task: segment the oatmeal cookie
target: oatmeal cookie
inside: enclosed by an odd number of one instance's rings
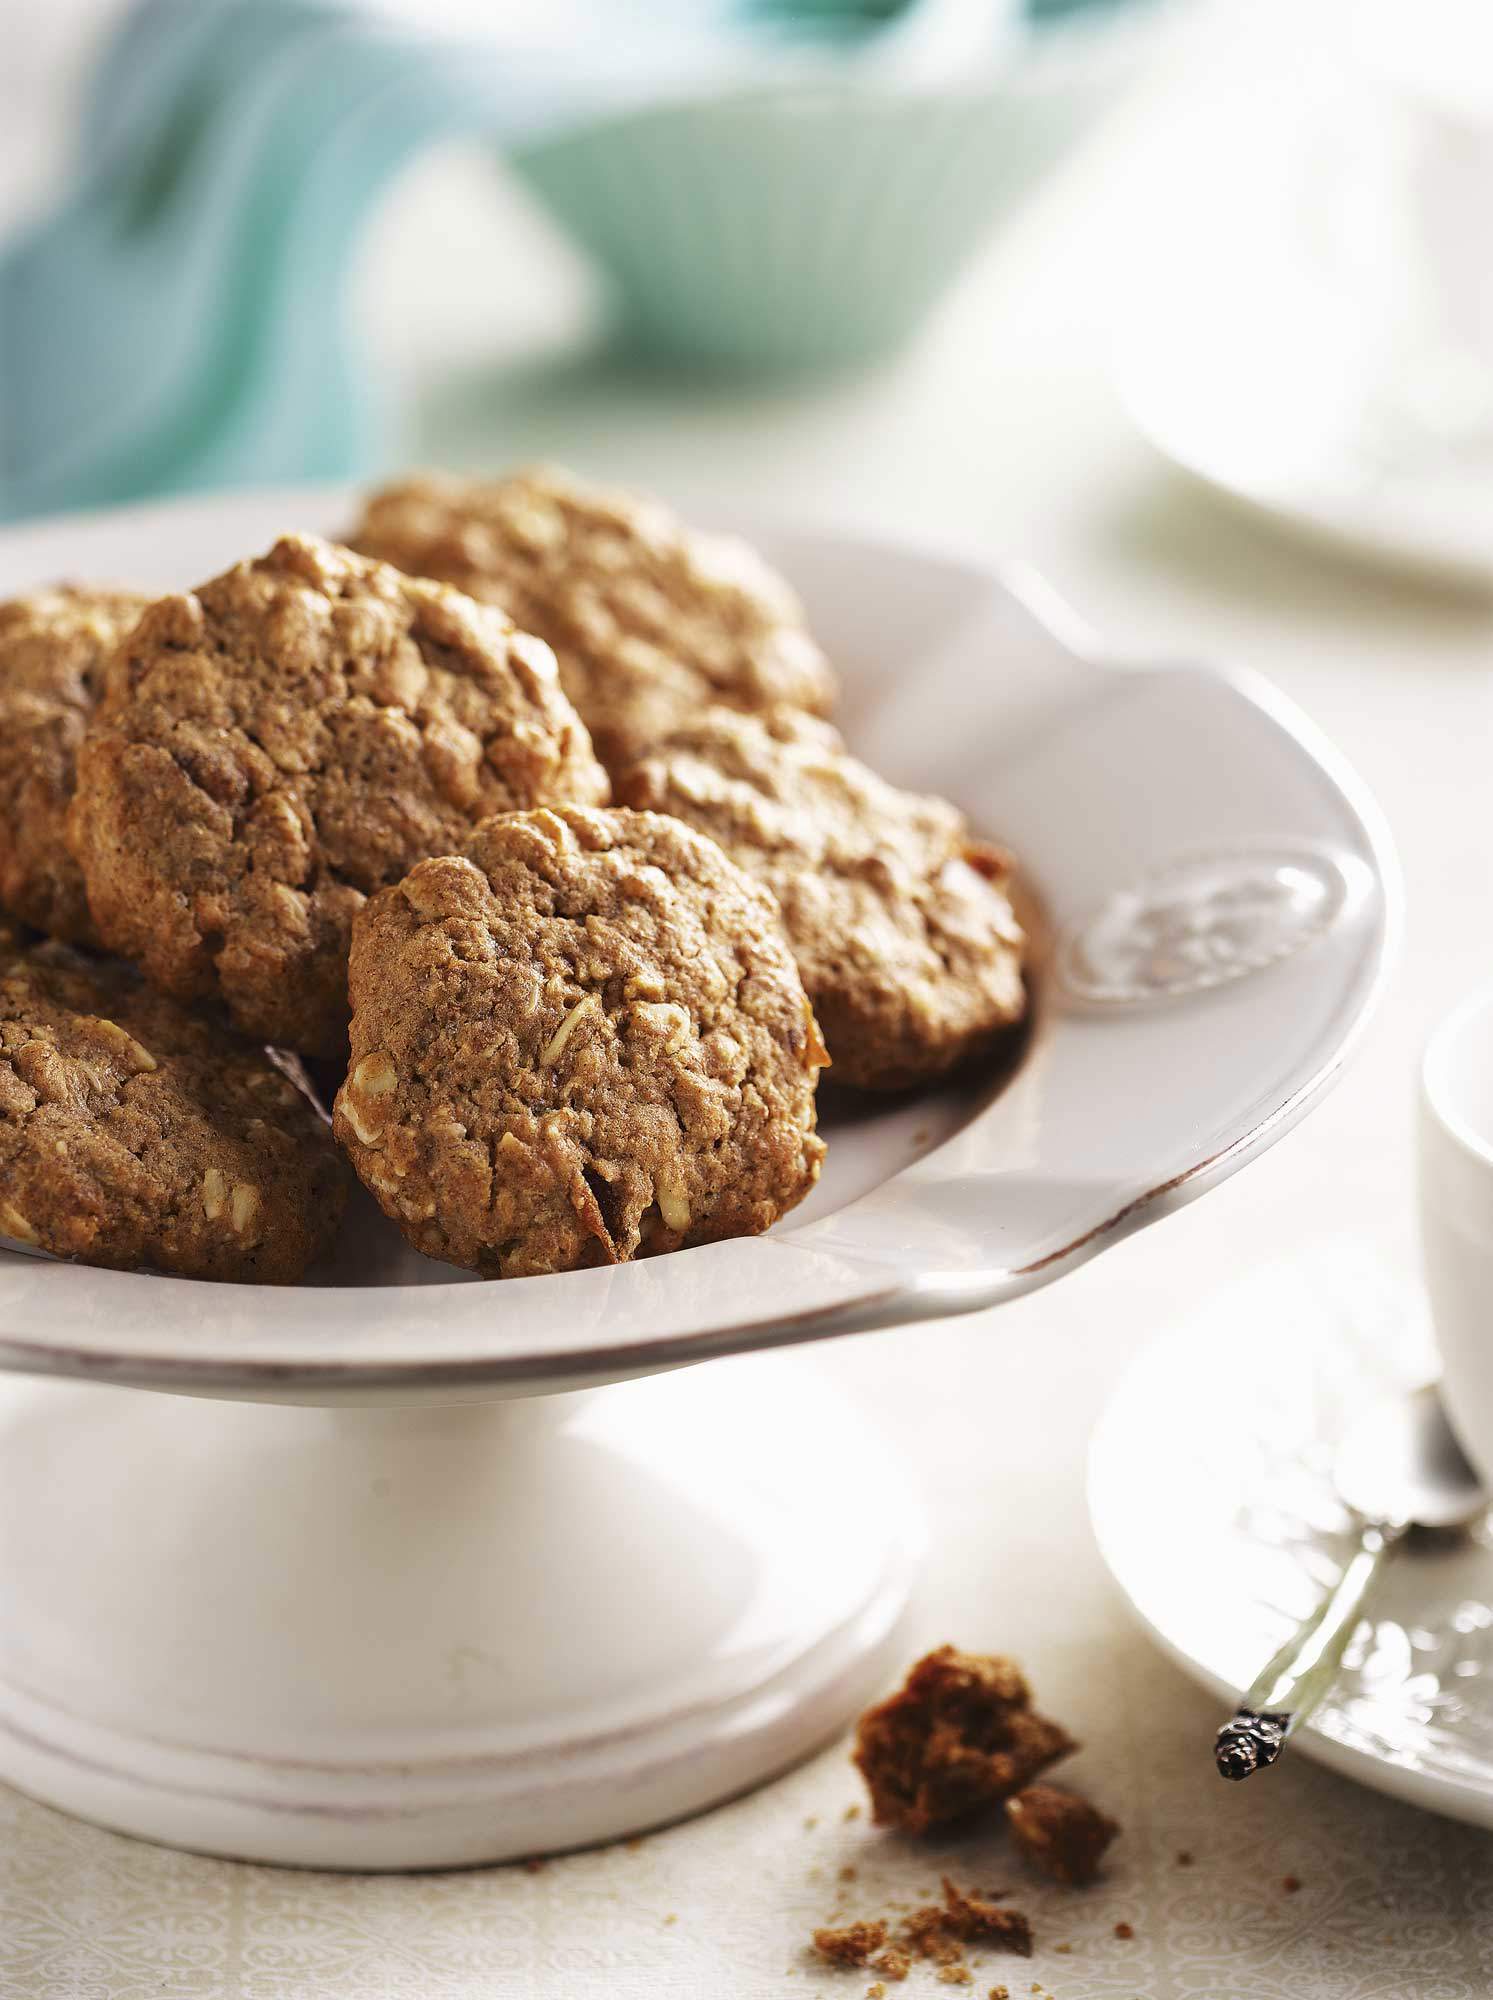
[[[945,1644],[916,1663],[900,1690],[859,1718],[853,1756],[871,1792],[874,1822],[917,1835],[989,1808],[1022,1789],[1045,1768],[1077,1747],[1064,1729],[1033,1709],[1028,1684],[1014,1661],[996,1656],[969,1655]]]
[[[350,972],[352,1065],[336,1102],[335,1129],[362,1179],[418,1250],[498,1278],[568,1270],[765,1230],[810,1190],[825,1150],[815,1130],[815,1080],[824,1056],[813,1016],[769,899],[711,843],[671,819],[633,812],[556,809],[492,818],[470,837],[461,855],[425,861],[371,901],[355,922]]]
[[[742,541],[691,531],[656,501],[592,485],[553,468],[537,468],[491,482],[425,476],[399,482],[371,496],[351,544],[403,569],[451,582],[474,596],[501,604],[523,629],[537,633],[555,647],[564,687],[585,720],[607,767],[639,753],[713,701],[748,712],[782,704],[827,714],[833,701],[833,678],[790,587]]]
[[[246,1036],[331,1057],[345,1044],[347,951],[352,919],[366,898],[425,856],[452,850],[486,814],[553,801],[599,802],[608,788],[581,722],[560,690],[550,648],[513,628],[500,611],[307,536],[291,536],[192,593],[158,600],[112,658],[96,720],[83,745],[69,830],[101,937],[178,1000],[220,996]]]
[[[123,591],[62,585],[0,603],[0,905],[42,932],[78,943],[96,943],[80,871],[65,847],[63,830],[75,783],[75,754],[94,706],[107,656],[144,610],[147,598]]]
[[[324,1121],[263,1050],[238,1041],[214,1021],[189,1015],[117,964],[87,959],[57,943],[22,948],[11,941],[0,947],[0,1233],[63,1257],[124,1269],[147,1267],[202,1279],[293,1283],[336,1234],[348,1177]]]
[[[675,815],[712,837],[739,864],[773,892],[833,1061],[835,1080],[866,1088],[901,1088],[937,1077],[974,1053],[1024,1012],[1023,936],[1005,892],[1009,865],[1000,853],[973,840],[963,816],[944,800],[899,791],[851,756],[830,724],[785,710],[760,719],[713,708],[616,778],[618,802]]]

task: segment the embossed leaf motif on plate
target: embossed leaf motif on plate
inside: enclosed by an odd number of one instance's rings
[[[1222,985],[1285,960],[1330,930],[1353,901],[1349,875],[1335,857],[1308,849],[1281,848],[1188,857],[1114,893],[1067,936],[1059,952],[1058,974],[1070,994],[1089,1003],[1126,1004],[1183,997]]]

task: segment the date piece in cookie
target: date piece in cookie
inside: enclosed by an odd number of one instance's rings
[[[370,902],[353,927],[351,1066],[336,1103],[335,1129],[361,1177],[416,1249],[497,1278],[570,1270],[765,1230],[813,1186],[825,1148],[815,1129],[815,1082],[825,1054],[770,899],[711,843],[677,822],[645,813],[556,809],[490,819],[458,855],[425,861]]]
[[[1024,1013],[1023,937],[1006,892],[1008,864],[1002,855],[974,840],[961,813],[941,799],[899,791],[851,756],[831,725],[787,710],[757,719],[712,709],[615,778],[619,802],[678,816],[716,840],[736,862],[772,890],[834,1064],[834,1081],[866,1088],[901,1088],[933,1079],[975,1053]]]
[[[599,802],[608,785],[542,641],[516,631],[500,611],[314,539],[296,535],[189,594],[156,601],[112,659],[96,720],[79,753],[79,782],[68,828],[101,938],[179,1000],[220,997],[247,1036],[331,1057],[345,1044],[347,950],[353,916],[366,898],[425,856],[452,850],[485,815],[555,801]]]
[[[0,604],[0,906],[39,930],[76,943],[96,942],[81,876],[64,843],[64,824],[75,785],[75,755],[96,701],[107,656],[144,610],[147,598],[122,591],[66,585],[42,590]]]
[[[915,1663],[901,1689],[859,1719],[853,1756],[870,1790],[875,1822],[917,1835],[992,1807],[1026,1786],[1039,1772],[1077,1747],[1065,1730],[1032,1709],[1030,1689],[1018,1666],[1007,1658],[966,1654],[947,1644]]]
[[[204,1279],[293,1283],[336,1234],[346,1190],[347,1174],[324,1122],[263,1050],[237,1041],[217,1023],[187,1014],[119,965],[84,958],[57,944],[0,948],[0,1234],[62,1256],[122,1269],[151,1268]]]
[[[400,482],[371,496],[352,544],[413,573],[437,577],[503,607],[521,627],[548,640],[558,655],[563,685],[590,729],[599,755],[609,767],[642,751],[711,702],[750,712],[781,704],[827,714],[835,694],[831,671],[805,626],[801,606],[788,584],[742,541],[692,531],[656,501],[589,484],[553,468],[538,468],[488,482],[427,476]]]
[[[1105,1850],[1121,1831],[1119,1825],[1082,1797],[1051,1786],[1039,1784],[1026,1788],[1005,1801],[1005,1812],[1014,1843],[1031,1862],[1065,1886],[1083,1886],[1096,1879]]]

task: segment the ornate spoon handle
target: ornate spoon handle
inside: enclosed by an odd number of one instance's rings
[[[1243,1697],[1233,1717],[1217,1734],[1214,1752],[1218,1771],[1226,1779],[1241,1780],[1276,1760],[1289,1737],[1314,1710],[1336,1678],[1347,1643],[1360,1618],[1366,1599],[1389,1557],[1406,1532],[1404,1523],[1366,1522],[1357,1549],[1326,1599],[1269,1661]]]

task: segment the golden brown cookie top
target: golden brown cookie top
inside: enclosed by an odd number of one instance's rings
[[[769,899],[710,843],[671,819],[630,812],[557,809],[489,819],[456,856],[426,861],[371,901],[356,923],[351,964],[352,1064],[336,1105],[336,1130],[364,1181],[419,1250],[500,1277],[566,1270],[763,1230],[808,1193],[823,1157],[813,1101],[823,1045]]]
[[[608,766],[639,753],[712,701],[752,711],[781,703],[824,714],[834,702],[833,675],[804,624],[802,608],[789,585],[740,539],[693,532],[660,503],[541,467],[489,482],[423,475],[396,483],[370,497],[352,544],[414,573],[439,577],[504,607],[523,629],[537,632],[555,648],[564,682]]]
[[[101,937],[179,999],[220,995],[243,1033],[313,1053],[335,1054],[346,1026],[345,969],[351,919],[366,897],[424,856],[453,849],[485,814],[556,800],[604,800],[608,785],[542,641],[516,631],[501,611],[307,536],[291,536],[193,592],[156,601],[112,660],[99,713],[79,756],[79,788],[69,826]]]
[[[75,783],[75,754],[94,706],[107,656],[149,601],[127,591],[61,584],[0,603],[0,904],[24,921],[52,935],[87,944],[95,938],[80,874],[64,844],[64,826]]]
[[[59,945],[0,948],[0,1233],[60,1256],[126,1269],[146,1267],[202,1278],[293,1283],[336,1234],[347,1177],[323,1119],[263,1050],[237,1041],[219,1024],[189,1015],[116,964],[87,960]]]
[[[835,1065],[834,1080],[869,1087],[902,1087],[935,1077],[957,1064],[1023,1013],[1022,936],[1006,892],[1008,865],[1003,856],[973,839],[962,813],[943,799],[900,791],[850,755],[835,729],[820,720],[782,710],[760,719],[714,708],[616,777],[619,803],[678,816],[713,839],[777,897],[788,936]]]

